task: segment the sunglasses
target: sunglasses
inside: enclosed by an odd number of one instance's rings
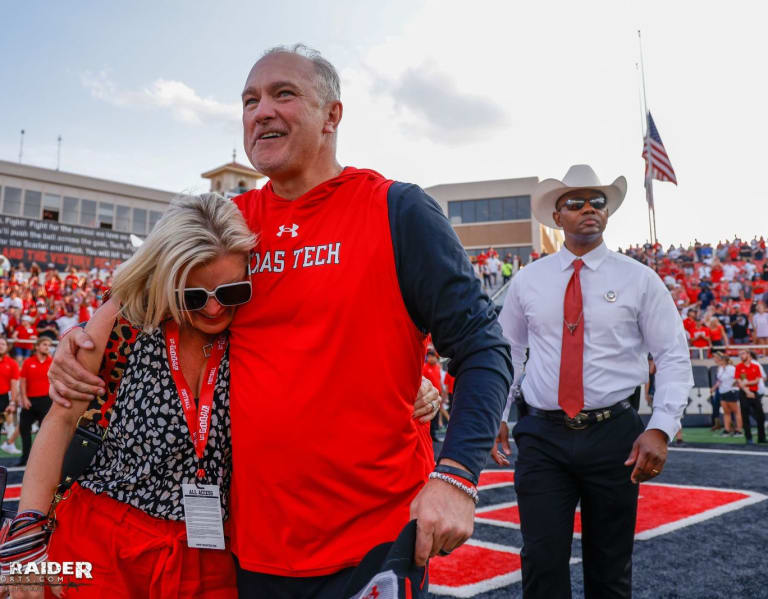
[[[202,288],[193,288],[177,289],[176,291],[179,296],[183,296],[183,305],[187,311],[194,311],[203,309],[206,305],[210,297],[214,297],[223,306],[228,307],[240,305],[248,302],[251,298],[252,290],[250,281],[235,282],[237,283],[224,284],[217,287],[212,291]],[[181,301],[179,307],[182,308]]]
[[[600,197],[589,198],[588,200],[583,198],[567,198],[560,208],[564,207],[572,211],[576,211],[581,210],[588,201],[591,207],[597,210],[604,210],[607,205],[607,201],[605,197],[599,196]]]

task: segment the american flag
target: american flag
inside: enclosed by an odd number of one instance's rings
[[[677,185],[677,181],[676,176],[650,112],[650,110],[647,115],[647,132],[644,140],[642,156],[644,158],[646,167],[646,186],[647,188],[651,178],[661,181],[668,181]],[[648,173],[648,152],[649,146],[651,151],[652,173]]]

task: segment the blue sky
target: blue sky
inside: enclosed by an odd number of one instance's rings
[[[62,169],[174,191],[207,189],[199,173],[230,160],[233,146],[244,163],[238,99],[247,71],[265,48],[300,41],[320,50],[340,69],[345,112],[340,131],[339,153],[342,163],[373,168],[389,176],[427,186],[447,182],[529,176],[561,178],[571,163],[589,162],[605,182],[623,173],[630,180],[627,201],[610,223],[606,237],[611,247],[647,238],[647,214],[643,200],[636,29],[643,28],[649,103],[681,185],[656,184],[659,237],[664,243],[768,232],[768,194],[760,185],[766,155],[768,82],[764,76],[768,42],[763,30],[767,10],[753,1],[688,3],[609,1],[479,1],[471,5],[453,0],[293,2],[229,2],[1,2],[0,12],[0,159],[17,160],[20,128],[26,129],[24,163],[55,167],[57,134],[63,136]]]

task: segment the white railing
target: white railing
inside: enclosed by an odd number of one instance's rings
[[[749,351],[762,350],[756,353],[759,358],[761,354],[768,355],[768,345],[726,345],[724,346],[702,347],[689,347],[690,353],[692,359],[704,360],[711,359],[710,353],[718,351],[726,352],[729,350],[734,350],[738,351],[744,349]]]

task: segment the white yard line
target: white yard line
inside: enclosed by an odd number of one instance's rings
[[[668,450],[671,451],[703,453],[728,454],[744,455],[762,457],[768,457],[768,451],[751,451],[741,450],[719,449],[691,448],[669,447]]]

